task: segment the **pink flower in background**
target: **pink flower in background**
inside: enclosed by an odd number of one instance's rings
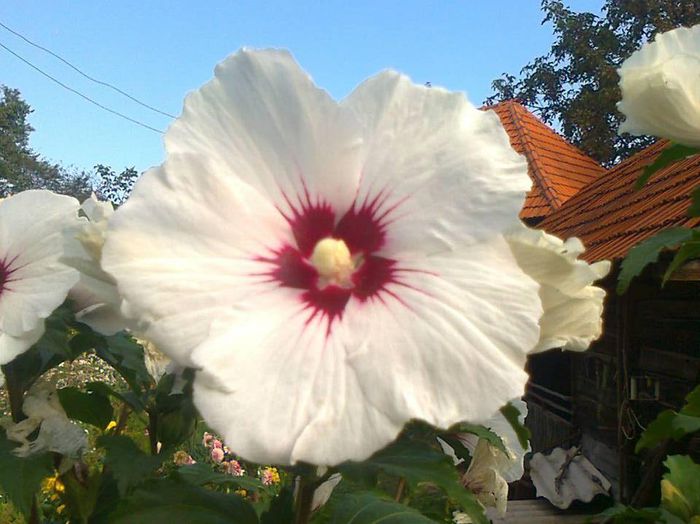
[[[262,463],[291,464],[299,461],[328,465],[365,458],[394,439],[408,419],[421,419],[442,428],[464,420],[478,422],[488,418],[510,399],[524,394],[526,356],[538,343],[543,312],[538,283],[521,269],[504,234],[515,226],[530,181],[525,160],[514,152],[496,114],[475,109],[462,94],[417,85],[396,72],[384,72],[366,81],[340,103],[318,88],[287,52],[243,50],[217,66],[214,80],[187,97],[183,114],[166,133],[167,162],[143,175],[132,195],[111,220],[102,261],[135,313],[150,320],[146,336],[180,364],[198,368],[194,384],[195,403],[205,419],[243,458]]]
[[[211,444],[213,448],[222,448],[223,450],[223,444],[220,439],[216,439],[212,440]]]
[[[224,457],[224,453],[223,449],[214,447],[211,451],[211,458],[214,462],[219,463],[223,462]]]
[[[279,484],[280,480],[280,476],[277,468],[271,467],[266,467],[261,471],[260,476],[261,481],[263,485],[268,486],[272,485]]]
[[[202,438],[202,442],[203,446],[209,447],[211,443],[214,438],[210,433],[206,432],[205,431]]]
[[[235,476],[243,476],[245,473],[245,471],[237,460],[231,460],[223,463],[226,473]]]

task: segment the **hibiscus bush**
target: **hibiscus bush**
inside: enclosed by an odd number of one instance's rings
[[[522,458],[529,448],[523,423],[526,356],[553,348],[583,351],[600,335],[604,291],[593,284],[609,272],[609,262],[589,264],[579,258],[585,247],[576,239],[563,240],[525,226],[517,218],[530,184],[526,161],[513,150],[496,114],[475,109],[461,93],[417,85],[395,71],[368,79],[340,103],[319,89],[287,52],[242,50],[217,65],[214,79],[187,97],[182,114],[165,134],[166,162],[142,175],[129,198],[116,210],[93,196],[84,202],[46,191],[25,191],[0,202],[0,358],[10,412],[0,431],[0,489],[26,521],[267,523],[488,522],[484,509],[506,510],[508,483],[523,475]],[[51,370],[87,355],[113,368],[116,380],[90,380],[57,388]]]

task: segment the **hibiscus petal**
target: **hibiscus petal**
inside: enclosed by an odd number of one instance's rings
[[[472,242],[491,237],[512,225],[523,204],[525,195],[531,185],[525,159],[511,149],[508,137],[495,113],[475,109],[462,93],[453,93],[437,87],[430,88],[414,84],[406,77],[394,72],[385,72],[369,79],[360,85],[342,104],[362,122],[364,134],[362,176],[357,202],[375,208],[375,214],[391,225],[386,232],[385,253],[389,255],[418,249],[423,253],[436,253],[451,250],[455,244]]]
[[[620,127],[619,133],[627,132],[636,135],[653,135],[670,139],[676,142],[694,147],[700,147],[700,24],[689,28],[683,27],[657,34],[654,41],[645,44],[628,58],[618,70],[622,99],[616,107],[627,117]]]
[[[540,294],[544,310],[544,314],[540,322],[541,330],[540,339],[533,351],[538,352],[554,348],[583,351],[602,334],[602,315],[605,293],[604,289],[591,285],[596,281],[606,276],[610,268],[610,264],[607,260],[591,264],[577,258],[584,250],[582,243],[574,237],[565,242],[540,230],[530,229],[522,226],[509,233],[506,237],[518,263],[525,272],[541,285]]]
[[[7,279],[0,294],[0,331],[19,339],[33,338],[33,334],[43,322],[65,299],[68,291],[78,278],[78,272],[58,262],[70,237],[80,222],[77,215],[78,203],[75,199],[41,190],[34,190],[17,194],[4,200],[0,206],[0,260],[8,273]]]
[[[502,238],[450,257],[430,257],[431,273],[413,272],[409,287],[396,285],[381,299],[363,302],[354,299],[329,333],[324,319],[310,316],[293,290],[281,288],[259,295],[211,330],[215,335],[197,349],[193,359],[201,369],[195,381],[195,402],[203,416],[236,452],[250,460],[288,464],[299,461],[331,465],[348,459],[362,460],[394,439],[407,420],[419,418],[444,428],[461,420],[484,420],[514,396],[522,395],[527,377],[523,369],[526,354],[537,340],[540,311],[536,284],[521,272]],[[266,402],[258,402],[262,393]]]
[[[184,365],[190,365],[189,352],[207,336],[210,323],[230,306],[247,300],[260,280],[255,274],[260,271],[260,264],[254,261],[255,257],[267,252],[272,241],[293,242],[287,223],[272,204],[249,186],[232,177],[222,176],[220,170],[205,157],[189,155],[170,155],[165,164],[146,173],[138,182],[130,198],[111,219],[102,259],[103,268],[117,279],[120,293],[129,303],[129,314],[149,325],[142,335],[160,347],[168,348],[170,356]],[[157,204],[152,201],[153,195],[158,195]]]
[[[358,125],[352,116],[341,110],[328,93],[316,87],[310,77],[301,69],[288,52],[280,50],[249,51],[244,49],[230,56],[216,67],[214,79],[186,98],[182,116],[171,125],[165,137],[167,153],[195,153],[209,158],[217,167],[217,176],[238,178],[277,204],[287,215],[307,203],[307,194],[312,200],[320,196],[335,209],[346,210],[352,202],[360,173],[357,152],[361,138]]]

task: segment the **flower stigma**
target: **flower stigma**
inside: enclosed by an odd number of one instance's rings
[[[344,240],[328,237],[317,242],[310,257],[310,261],[319,274],[319,287],[322,288],[332,284],[345,288],[349,288],[353,286],[352,277],[357,265],[357,260],[353,258],[349,249]]]

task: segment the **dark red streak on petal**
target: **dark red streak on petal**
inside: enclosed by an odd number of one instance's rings
[[[286,217],[289,223],[299,251],[303,256],[308,258],[311,254],[317,242],[327,237],[332,236],[334,228],[335,216],[334,212],[328,204],[314,204],[306,203],[299,212],[294,208],[291,217]]]
[[[364,206],[357,211],[354,206],[341,218],[334,231],[333,236],[344,240],[352,254],[363,253],[368,254],[378,250],[384,245],[385,232],[382,224],[377,221],[375,217],[376,210],[372,207]]]
[[[395,272],[394,268],[397,263],[393,260],[376,256],[368,256],[354,274],[352,278],[354,285],[351,293],[360,300],[364,301],[376,295],[390,283],[395,281]]]
[[[260,259],[258,260],[270,263],[275,267],[270,272],[266,273],[281,285],[287,287],[303,289],[308,289],[315,286],[318,279],[318,274],[315,268],[304,259],[298,250],[292,247],[286,246],[277,253],[273,258]]]
[[[352,294],[350,290],[331,285],[324,288],[325,289],[312,288],[302,294],[302,299],[305,303],[307,308],[312,309],[312,313],[307,320],[307,324],[320,313],[328,319],[328,332],[334,320],[341,318],[344,310]]]

